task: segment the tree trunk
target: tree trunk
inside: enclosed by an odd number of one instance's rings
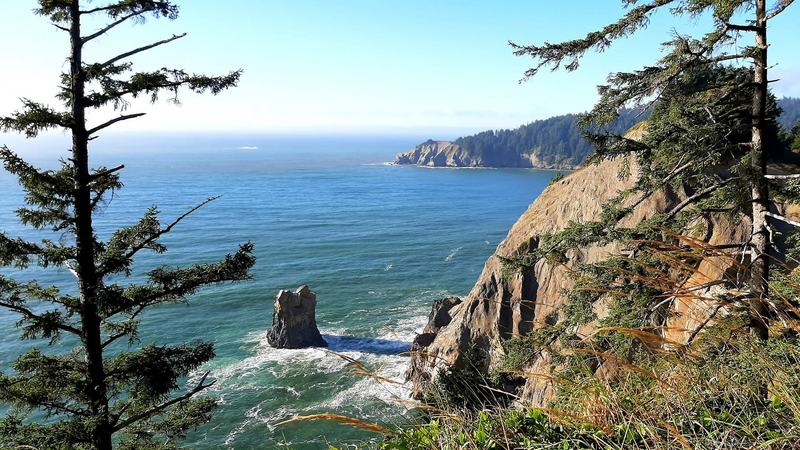
[[[81,339],[84,349],[87,366],[87,396],[89,400],[92,417],[91,434],[91,445],[97,450],[112,450],[111,430],[103,360],[100,321],[97,309],[97,290],[99,282],[95,264],[90,183],[88,156],[88,134],[85,121],[85,107],[84,103],[85,75],[82,66],[82,49],[80,7],[80,0],[71,0],[71,25],[70,29],[71,43],[70,78],[72,125],[72,155],[74,171],[74,212],[77,256],[75,269],[78,277],[81,306],[81,322],[82,332]]]
[[[766,178],[766,157],[763,141],[765,126],[767,92],[767,53],[766,0],[756,0],[756,46],[754,58],[751,158],[753,182],[752,187],[752,228],[751,287],[753,295],[750,301],[751,331],[761,339],[768,339],[767,306],[766,300],[769,294],[768,282],[770,261],[770,237],[767,221],[767,213],[769,209],[768,186]]]

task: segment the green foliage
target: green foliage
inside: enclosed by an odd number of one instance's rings
[[[576,166],[584,162],[592,152],[592,144],[583,137],[584,131],[578,126],[578,115],[564,115],[536,121],[512,130],[490,130],[473,135],[459,138],[454,142],[470,155],[480,155],[484,165],[496,167],[508,166],[510,161],[520,161],[520,155],[534,153],[544,164]],[[641,111],[625,110],[613,125],[604,129],[617,133],[624,133],[641,119]]]
[[[503,342],[503,349],[501,361],[497,370],[500,374],[508,373],[512,375],[516,372],[522,370],[530,364],[535,358],[541,354],[542,350],[547,349],[565,330],[564,321],[557,324],[533,330],[529,335],[514,337]]]
[[[60,78],[65,112],[23,98],[22,110],[0,119],[0,130],[20,132],[31,138],[50,128],[67,129],[73,136],[72,157],[53,170],[42,170],[30,164],[6,147],[0,148],[0,158],[6,170],[16,176],[25,194],[26,205],[15,212],[21,223],[46,236],[36,241],[0,234],[0,265],[17,269],[66,267],[76,277],[76,288],[69,294],[33,281],[20,282],[9,275],[0,276],[0,306],[20,317],[17,323],[22,339],[39,340],[31,350],[19,356],[10,369],[0,374],[0,402],[8,406],[0,422],[0,448],[107,449],[174,449],[188,431],[209,420],[217,400],[199,395],[214,383],[202,374],[197,381],[190,377],[215,355],[212,344],[201,342],[164,346],[150,342],[139,346],[139,326],[142,313],[152,306],[183,302],[204,286],[246,280],[254,264],[253,245],[247,242],[218,262],[182,267],[158,266],[143,274],[134,272],[133,261],[140,252],[166,253],[167,249],[161,239],[190,214],[215,199],[209,199],[164,225],[155,206],[147,211],[139,221],[115,232],[108,241],[99,240],[92,225],[93,212],[109,206],[111,194],[122,186],[118,168],[88,168],[88,145],[92,135],[122,120],[136,118],[143,114],[124,115],[90,129],[82,119],[87,108],[127,108],[129,98],[145,95],[154,102],[162,92],[169,92],[176,101],[179,88],[216,94],[237,84],[241,71],[218,77],[190,74],[182,70],[167,69],[124,76],[133,66],[118,61],[176,39],[182,35],[130,51],[102,63],[85,64],[74,52],[70,72]],[[169,1],[123,0],[82,8],[80,0],[40,0],[37,13],[50,19],[57,28],[70,33],[73,52],[127,20],[143,21],[145,16],[175,19],[179,9]],[[103,15],[112,21],[105,27],[87,36],[80,36],[79,16]],[[47,353],[47,347],[61,341],[62,346]],[[61,237],[56,241],[45,237],[54,233]]]
[[[789,130],[796,129],[798,123],[800,123],[800,98],[785,97],[780,99],[779,104],[781,110],[781,114],[778,121],[785,130]],[[796,136],[797,132],[792,133]],[[797,146],[792,148],[798,148]]]
[[[775,335],[766,345],[742,330],[747,318],[737,315],[713,326],[689,347],[677,352],[641,353],[634,362],[626,358],[613,359],[606,355],[573,352],[561,362],[566,367],[556,373],[557,395],[547,408],[505,409],[474,411],[459,409],[449,409],[419,426],[406,428],[380,445],[382,449],[580,448],[586,449],[708,448],[795,448],[800,439],[800,411],[796,404],[800,389],[800,380],[795,368],[800,359],[800,342],[792,324]],[[592,359],[617,363],[618,375],[610,380],[597,379],[591,366],[598,363]]]
[[[425,401],[430,404],[443,406],[454,405],[471,409],[501,405],[507,403],[509,398],[502,389],[502,385],[487,375],[489,364],[488,356],[485,350],[473,346],[464,351],[459,361],[451,367],[441,369],[434,383],[426,387],[424,394]]]
[[[730,24],[731,20],[753,10],[753,2],[744,0],[624,0],[629,11],[617,21],[578,40],[529,46],[513,45],[516,54],[533,57],[535,65],[524,74],[527,79],[545,67],[576,70],[587,50],[599,51],[647,26],[652,15],[660,9],[692,17],[711,15],[714,29],[698,38],[675,34],[658,63],[631,73],[613,73],[599,90],[600,102],[579,120],[595,150],[593,161],[625,157],[620,178],[633,177],[633,186],[606,203],[597,219],[570,223],[560,232],[539,236],[525,252],[503,260],[504,278],[516,271],[531,271],[543,259],[554,265],[565,263],[576,285],[564,293],[568,300],[556,322],[529,335],[504,342],[502,368],[526,377],[532,361],[549,363],[549,382],[556,394],[546,409],[527,409],[536,419],[531,430],[517,412],[501,408],[482,412],[452,408],[439,415],[435,425],[407,431],[389,442],[404,441],[405,448],[481,448],[489,442],[505,448],[795,448],[800,440],[800,411],[793,402],[800,394],[796,370],[800,348],[796,310],[798,285],[795,272],[778,268],[771,272],[771,313],[780,314],[781,322],[770,330],[771,340],[764,342],[747,332],[753,323],[747,295],[761,284],[742,275],[743,266],[735,264],[715,283],[725,289],[713,300],[696,293],[698,301],[717,302],[711,316],[724,309],[724,314],[700,325],[682,344],[666,340],[668,310],[683,296],[693,300],[688,284],[700,261],[711,256],[732,258],[702,244],[704,234],[703,219],[727,217],[735,221],[755,213],[753,191],[766,183],[752,128],[756,122],[770,162],[786,162],[786,144],[778,120],[781,104],[771,95],[753,122],[754,104],[767,84],[753,85],[753,70],[726,62],[746,58],[767,65],[757,48],[735,46],[741,34],[759,27]],[[612,124],[630,107],[652,111],[638,136],[629,137],[596,127]],[[637,207],[658,193],[667,199],[668,209],[627,226],[622,225]],[[588,264],[578,255],[589,247],[613,245],[620,247],[622,252]],[[790,183],[774,190],[780,198],[798,200],[800,191]],[[792,2],[777,2],[771,13],[777,15]],[[575,336],[590,324],[591,336]],[[594,308],[601,303],[603,315],[598,318]],[[747,242],[732,242],[732,246],[748,246]]]
[[[548,185],[552,185],[557,183],[564,179],[566,176],[567,175],[563,173],[559,173],[551,179]]]

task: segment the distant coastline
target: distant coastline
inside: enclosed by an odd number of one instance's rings
[[[532,167],[504,167],[482,166],[446,166],[424,165],[397,163],[395,160],[382,163],[374,164],[364,164],[367,165],[371,165],[392,166],[414,168],[438,170],[499,170],[508,169],[529,170],[542,171],[565,172],[572,172],[579,169],[579,165],[573,168]]]
[[[529,123],[514,129],[490,130],[450,141],[429,139],[404,152],[398,154],[393,163],[397,165],[409,165],[432,168],[527,168],[562,171],[577,170],[593,152],[594,148],[583,136],[584,132],[578,124],[579,114],[567,114]],[[603,129],[615,134],[623,134],[646,118],[649,114],[640,110],[628,109],[621,112],[617,121]],[[782,111],[778,121],[785,130],[790,130],[800,119],[800,99],[785,97],[777,101]]]

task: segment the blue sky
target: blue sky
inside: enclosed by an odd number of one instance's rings
[[[239,88],[216,97],[183,94],[182,105],[133,103],[131,110],[149,112],[146,117],[119,127],[124,130],[179,131],[232,131],[296,133],[425,133],[438,137],[491,128],[514,127],[531,120],[588,109],[596,98],[595,89],[610,71],[633,70],[658,58],[660,42],[667,40],[672,29],[689,32],[709,25],[706,19],[679,21],[665,14],[656,16],[650,27],[635,38],[621,41],[605,54],[588,56],[578,73],[545,73],[522,85],[517,82],[530,61],[513,56],[506,42],[537,43],[577,38],[617,18],[623,11],[620,0],[510,0],[493,2],[473,0],[226,0],[183,0],[181,17],[175,22],[160,20],[141,25],[127,25],[92,43],[87,56],[98,59],[185,31],[189,37],[133,59],[139,68],[182,67],[193,71],[215,73],[242,67],[246,71]],[[45,101],[53,99],[58,72],[65,70],[66,36],[32,13],[34,0],[5,0],[0,8],[0,26],[6,37],[2,53],[9,64],[0,73],[0,113],[11,112],[20,96]],[[782,79],[772,87],[781,95],[800,96],[800,65],[796,47],[800,39],[800,5],[772,22],[771,35],[772,78]]]

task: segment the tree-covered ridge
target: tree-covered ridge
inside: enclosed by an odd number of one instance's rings
[[[584,162],[594,151],[594,146],[585,138],[586,130],[580,126],[580,114],[568,114],[535,121],[513,129],[488,130],[473,135],[461,137],[451,142],[428,140],[411,151],[397,156],[396,163],[436,166],[515,167],[556,168],[575,168]],[[800,98],[784,97],[777,102],[782,111],[778,121],[788,133],[800,120]],[[649,116],[640,110],[630,109],[623,109],[615,122],[603,130],[613,134],[622,134]]]
[[[521,155],[532,155],[544,166],[580,165],[594,151],[594,147],[584,137],[585,132],[578,124],[579,114],[566,114],[532,122],[515,129],[491,130],[469,136],[457,138],[454,142],[467,154],[481,156],[485,166],[505,166],[504,162],[516,159]],[[788,131],[800,120],[800,98],[785,97],[778,102],[782,112],[778,122]],[[636,110],[626,110],[621,113],[619,119],[607,130],[615,134],[623,134],[646,116]]]
[[[777,121],[782,125],[785,130],[792,130],[800,121],[800,98],[786,97],[780,99],[778,103],[782,111]]]
[[[578,126],[579,114],[568,114],[535,121],[515,129],[493,130],[485,131],[471,136],[461,137],[454,141],[465,152],[472,155],[481,155],[485,166],[507,166],[506,162],[516,159],[528,159],[539,162],[538,166],[546,167],[557,166],[578,166],[594,151],[592,145],[583,137],[584,131]],[[617,121],[608,130],[615,133],[623,133],[641,120],[643,116],[640,111],[626,110]]]

